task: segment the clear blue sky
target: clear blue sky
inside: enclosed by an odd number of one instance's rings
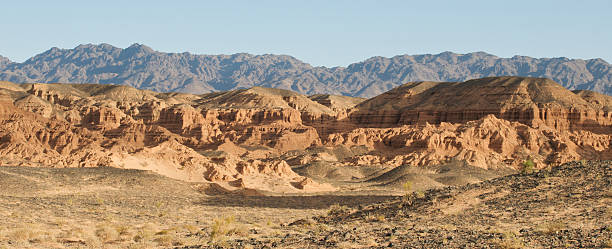
[[[287,54],[316,66],[343,66],[374,56],[392,56],[400,54],[418,54],[451,51],[460,53],[483,51],[504,57],[510,57],[517,54],[538,57],[601,58],[612,63],[612,0],[571,1],[559,0],[497,1],[493,0],[471,1],[393,1],[389,0],[367,1],[333,1],[268,1],[264,0],[240,1],[153,1],[106,0],[102,1],[21,1],[3,1],[0,8],[0,28],[2,32],[0,39],[0,54],[14,61],[20,62],[52,47],[69,48],[88,43],[107,43],[120,47],[126,47],[133,43],[141,43],[163,52],[189,52],[199,54],[229,54],[237,52]]]

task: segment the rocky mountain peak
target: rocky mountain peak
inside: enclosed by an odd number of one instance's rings
[[[294,90],[304,94],[331,94],[364,97],[372,97],[408,82],[417,81],[459,81],[492,76],[516,76],[549,78],[572,90],[590,90],[610,95],[612,91],[612,66],[601,59],[586,60],[562,58],[535,58],[524,56],[515,56],[511,58],[502,58],[483,52],[461,54],[445,52],[439,54],[401,55],[389,58],[378,56],[344,67],[314,67],[288,55],[254,55],[243,53],[228,55],[196,55],[188,53],[163,53],[141,44],[136,43],[124,49],[107,44],[85,44],[72,49],[53,48],[22,63],[5,63],[0,72],[0,80],[24,82],[116,83],[156,91],[174,91],[190,93],[204,93],[261,86]]]
[[[155,51],[151,48],[145,45],[137,43],[134,43],[124,50],[133,51],[137,51],[147,53],[151,53]]]

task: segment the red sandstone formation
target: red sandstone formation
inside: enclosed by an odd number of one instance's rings
[[[0,152],[2,165],[16,165],[50,167],[87,167],[104,166],[149,169],[171,177],[193,181],[211,181],[225,184],[229,187],[255,188],[276,191],[315,191],[332,189],[297,174],[290,167],[317,161],[328,162],[337,165],[376,165],[386,168],[408,165],[416,166],[437,164],[450,160],[462,160],[472,165],[484,168],[510,167],[518,169],[526,158],[532,158],[539,168],[579,159],[612,159],[612,97],[587,91],[572,92],[547,79],[511,77],[498,77],[450,83],[422,82],[409,83],[356,105],[361,100],[347,97],[319,95],[308,97],[286,90],[259,88],[198,95],[144,91],[122,86],[85,84],[26,84],[0,83]],[[360,153],[345,157],[325,153],[303,154],[304,151],[340,147],[349,150],[359,147]],[[280,158],[293,158],[286,162]]]
[[[358,123],[372,127],[394,127],[399,125],[420,124],[438,124],[442,122],[459,123],[480,119],[490,114],[506,120],[519,122],[534,127],[544,125],[558,130],[579,129],[591,130],[600,133],[610,133],[609,129],[612,125],[612,112],[602,106],[604,102],[600,105],[594,104],[590,101],[582,98],[581,94],[575,94],[549,79],[537,78],[507,77],[494,77],[458,82],[419,82],[409,83],[361,103],[351,115],[351,119]],[[611,97],[599,94],[601,99],[609,99]]]

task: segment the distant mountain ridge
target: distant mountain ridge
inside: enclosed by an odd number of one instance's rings
[[[254,55],[243,53],[228,55],[196,55],[188,53],[165,53],[156,51],[144,45],[134,44],[124,50],[108,44],[88,44],[69,49],[52,48],[21,63],[14,63],[0,55],[0,80],[25,83],[44,82],[117,84],[164,92],[171,91],[193,93],[203,93],[260,86],[293,90],[305,94],[332,94],[362,97],[370,97],[380,94],[404,83],[415,81],[463,81],[476,78],[507,75],[549,78],[572,90],[583,89],[612,95],[612,65],[601,59],[536,58],[521,56],[502,58],[482,52],[459,54],[448,52],[432,55],[400,55],[389,58],[375,57],[344,67],[314,67],[293,57],[285,55]]]

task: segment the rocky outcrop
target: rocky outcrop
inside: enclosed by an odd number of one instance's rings
[[[305,96],[285,90],[256,88],[201,95],[158,93],[111,85],[25,84],[0,83],[0,164],[52,167],[97,167],[101,166],[150,170],[178,179],[216,183],[231,189],[240,188],[287,192],[321,191],[335,188],[298,174],[292,170],[308,164],[356,169],[365,166],[386,169],[398,167],[433,165],[457,160],[486,169],[508,168],[521,169],[523,161],[530,159],[539,167],[554,166],[571,160],[612,158],[612,129],[609,109],[612,97],[584,91],[573,93],[546,79],[511,77],[497,77],[454,83],[418,82],[410,83],[351,107],[355,100],[336,96]],[[339,176],[343,171],[329,173],[340,179],[367,177],[364,172],[355,171],[349,176]]]
[[[358,105],[350,116],[353,121],[368,127],[393,127],[401,125],[424,124],[438,124],[442,122],[461,123],[480,119],[491,114],[506,120],[515,121],[535,127],[543,125],[559,130],[578,129],[584,129],[599,133],[609,133],[612,126],[612,113],[606,108],[588,101],[548,79],[512,77],[497,77],[472,80],[461,83],[449,82],[445,83],[435,82],[421,82],[409,83],[374,98],[368,100]]]
[[[612,134],[595,134],[585,131],[576,132],[560,131],[550,128],[535,128],[519,123],[496,118],[493,114],[480,119],[464,123],[453,124],[444,122],[437,125],[411,126],[403,126],[395,128],[360,128],[347,133],[331,134],[325,142],[329,144],[350,146],[365,145],[371,148],[372,153],[352,158],[351,165],[385,165],[393,167],[407,164],[416,166],[429,165],[434,165],[453,160],[465,161],[471,165],[486,168],[496,168],[510,166],[518,169],[525,160],[531,159],[540,167],[545,167],[549,165],[557,165],[564,162],[580,159],[586,155],[598,155],[593,159],[603,159],[612,158],[610,151]]]
[[[271,191],[278,191],[264,184],[258,187],[252,179],[259,179],[284,184],[283,192],[331,190],[332,186],[320,187],[315,183],[297,187],[292,183],[305,181],[305,177],[297,175],[285,161],[277,159],[249,159],[230,154],[219,156],[204,156],[193,149],[214,143],[226,136],[240,141],[249,137],[253,144],[267,144],[280,150],[304,148],[319,141],[315,129],[292,123],[291,115],[283,119],[284,111],[277,112],[238,110],[223,110],[214,117],[202,115],[202,111],[186,105],[166,106],[160,103],[158,115],[145,118],[138,111],[132,116],[123,111],[131,108],[117,108],[117,103],[107,102],[100,106],[80,99],[72,103],[76,106],[70,107],[47,101],[45,96],[54,96],[35,91],[46,99],[31,94],[18,100],[7,94],[0,94],[0,165],[9,165],[47,167],[114,167],[150,170],[173,178],[191,181],[229,182],[248,181],[247,187]],[[253,125],[248,129],[223,135],[219,127],[227,130],[233,124],[243,127]],[[70,113],[78,118],[60,115],[49,117],[47,110]],[[85,98],[98,103],[94,100],[100,96],[89,96]],[[309,139],[315,139],[305,146],[301,143]],[[132,107],[139,108],[139,103],[133,103]],[[289,139],[291,135],[302,140]],[[233,112],[234,118],[227,119]]]

